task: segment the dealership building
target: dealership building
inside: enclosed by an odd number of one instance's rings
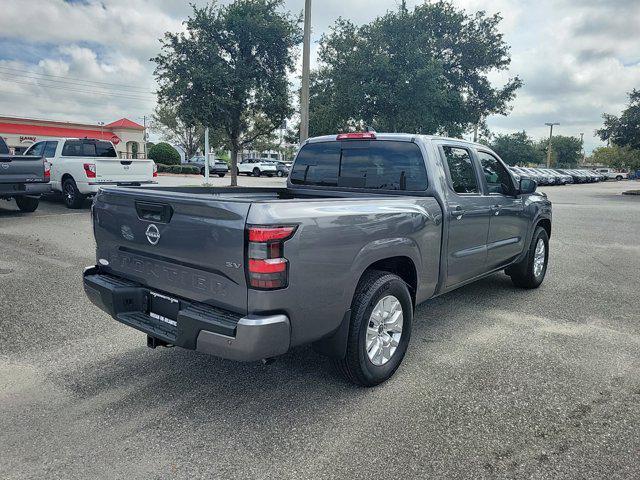
[[[16,154],[24,153],[29,146],[36,142],[44,140],[54,140],[62,138],[86,138],[107,140],[113,143],[120,158],[146,158],[145,140],[145,128],[129,119],[123,118],[108,124],[103,125],[42,120],[0,116],[0,135],[6,142],[9,148]]]

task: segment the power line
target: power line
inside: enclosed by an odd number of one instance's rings
[[[155,100],[155,96],[151,94],[146,95],[144,94],[135,94],[133,93],[129,94],[125,92],[121,93],[107,91],[87,90],[80,89],[64,85],[54,85],[39,83],[44,80],[39,80],[35,82],[31,82],[18,80],[6,73],[0,72],[0,77],[4,77],[12,83],[34,87],[38,87],[64,91],[89,94],[94,95],[99,95],[146,101],[151,101]]]
[[[97,81],[57,75],[34,72],[32,71],[4,66],[0,66],[0,70],[4,70],[19,73],[23,76],[30,78],[40,79],[40,77],[49,77],[53,79],[51,80],[47,78],[41,78],[44,80],[51,81],[59,81],[86,86],[90,86],[102,88],[107,88],[107,86],[134,90],[138,90],[142,93],[153,93],[146,89],[146,88],[129,85]],[[54,79],[61,79],[59,80],[53,80]]]

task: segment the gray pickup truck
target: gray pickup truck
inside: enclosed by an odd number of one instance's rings
[[[317,351],[333,357],[344,375],[355,383],[371,387],[389,378],[401,363],[409,343],[415,305],[501,270],[506,272],[518,287],[537,288],[546,275],[551,229],[551,204],[544,194],[536,193],[536,182],[524,177],[517,182],[496,154],[483,145],[441,137],[366,132],[311,138],[301,147],[284,188],[102,188],[93,203],[93,219],[98,262],[84,272],[84,290],[93,303],[120,322],[146,333],[149,347],[174,345],[244,362],[272,358],[296,346],[312,343]]]
[[[9,200],[14,199],[19,209],[24,212],[34,212],[38,207],[41,194],[50,192],[50,167],[43,157],[33,156],[11,155],[4,139],[0,137],[0,199]]]

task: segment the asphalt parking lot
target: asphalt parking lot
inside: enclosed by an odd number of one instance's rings
[[[44,201],[35,215],[20,214],[12,203],[0,203],[0,478],[368,478],[640,478],[640,197],[619,195],[637,182],[613,183],[542,188],[555,204],[549,273],[542,287],[534,292],[515,289],[506,275],[499,274],[419,306],[409,351],[402,367],[389,382],[375,389],[356,388],[341,380],[326,359],[302,347],[269,364],[239,364],[180,349],[146,349],[144,335],[117,323],[88,302],[81,287],[81,270],[95,261],[88,205],[83,211],[67,211],[59,200]],[[243,177],[243,184],[264,183]]]

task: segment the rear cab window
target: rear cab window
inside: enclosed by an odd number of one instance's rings
[[[62,152],[62,156],[71,157],[103,157],[114,158],[118,156],[113,146],[110,142],[87,139],[81,140],[69,140],[65,142]]]
[[[319,186],[390,191],[423,191],[427,189],[427,173],[423,156],[418,145],[410,141],[377,140],[350,140],[309,143],[302,147],[296,159],[289,179],[293,185]]]

